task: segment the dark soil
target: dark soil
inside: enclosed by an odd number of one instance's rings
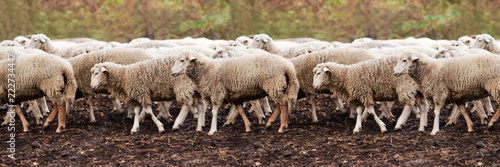
[[[35,125],[35,120],[30,114],[26,114],[31,126],[29,133],[15,132],[15,161],[7,156],[9,144],[5,142],[1,143],[2,166],[47,166],[51,165],[62,166],[92,166],[96,165],[113,166],[213,166],[384,166],[500,166],[500,122],[489,130],[479,123],[479,118],[473,113],[471,117],[475,125],[475,131],[469,134],[462,116],[456,125],[444,127],[451,109],[445,108],[441,115],[441,130],[435,137],[429,134],[432,128],[433,113],[430,111],[426,132],[418,132],[418,120],[412,115],[400,131],[393,131],[395,123],[389,123],[386,119],[382,120],[387,124],[388,133],[381,134],[378,126],[371,117],[363,124],[362,131],[358,134],[352,133],[356,120],[349,119],[347,114],[336,113],[334,102],[327,96],[320,95],[317,103],[319,123],[313,123],[305,100],[299,100],[295,107],[290,122],[288,131],[282,134],[277,133],[279,126],[279,119],[266,131],[262,125],[258,125],[257,119],[251,113],[252,132],[245,133],[243,122],[238,116],[236,124],[222,127],[228,109],[221,111],[218,117],[219,130],[213,137],[207,134],[212,113],[207,112],[206,125],[202,133],[195,132],[196,122],[190,114],[180,130],[174,131],[170,130],[173,123],[162,120],[165,125],[166,133],[159,134],[156,127],[149,117],[142,123],[138,134],[129,134],[133,121],[125,118],[125,114],[119,114],[112,110],[112,106],[105,95],[97,95],[95,102],[97,123],[90,123],[84,100],[76,100],[67,122],[67,127],[63,133],[56,135],[57,119],[45,130],[39,125]],[[7,142],[10,138],[7,126],[0,127],[1,140]],[[171,108],[172,115],[176,116],[181,107],[174,103]],[[403,107],[396,104],[392,111],[397,118]],[[21,121],[16,118],[16,130],[22,130]],[[0,110],[2,114],[7,110]]]

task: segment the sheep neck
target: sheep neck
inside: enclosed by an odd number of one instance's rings
[[[430,75],[434,74],[432,70],[436,69],[436,65],[429,61],[433,61],[430,59],[428,59],[424,61],[420,60],[411,64],[408,69],[408,74],[417,84],[422,86],[422,83],[433,83],[437,81],[430,81],[433,80],[439,80],[442,78],[440,77],[433,77]],[[428,85],[423,85],[424,87]]]
[[[59,51],[58,50],[54,45],[53,42],[49,41],[46,42],[48,43],[41,45],[43,47],[41,48],[40,49],[46,52],[52,54],[54,54]]]
[[[201,85],[199,84],[206,85],[210,83],[214,80],[210,80],[210,75],[206,75],[211,71],[215,70],[215,66],[214,65],[210,59],[203,58],[199,58],[199,60],[192,63],[186,68],[186,75],[192,80],[195,85]]]
[[[267,45],[266,44],[264,50],[265,50],[271,53],[276,54],[280,52],[280,49],[274,41],[270,41]]]
[[[126,76],[125,78],[126,72],[126,68],[122,66],[116,66],[114,67],[107,70],[109,70],[108,75],[108,79],[107,77],[108,82],[106,86],[108,92],[113,92],[121,94],[124,92],[125,92]]]
[[[348,99],[348,94],[349,94],[347,90],[349,85],[347,76],[348,74],[348,69],[345,67],[341,67],[343,68],[335,69],[333,70],[336,72],[332,72],[332,74],[330,80],[329,78],[331,87],[336,89],[331,90],[331,92],[332,92],[338,96],[343,99]]]

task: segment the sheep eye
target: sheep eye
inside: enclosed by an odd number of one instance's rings
[[[186,60],[182,59],[181,58],[180,62],[184,62]]]
[[[404,59],[401,61],[406,62],[407,62],[407,59]]]

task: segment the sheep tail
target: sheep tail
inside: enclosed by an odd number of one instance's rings
[[[297,99],[299,88],[299,82],[297,78],[296,73],[294,68],[287,68],[285,72],[286,82],[287,80],[287,87],[288,85],[286,92],[289,104],[295,104],[295,103]]]
[[[71,67],[67,68],[64,68],[63,73],[63,75],[65,86],[63,93],[65,98],[65,101],[69,104],[73,104],[75,97],[77,88],[77,84],[73,71]]]

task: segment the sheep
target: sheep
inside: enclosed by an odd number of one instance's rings
[[[402,52],[402,51],[411,50],[424,54],[430,57],[436,54],[437,52],[437,50],[426,46],[412,45],[408,45],[410,46],[391,47],[373,48],[369,49],[369,51],[376,53],[377,53],[377,56],[382,57],[389,55],[398,54]]]
[[[237,57],[244,56],[250,54],[268,54],[265,51],[258,49],[234,48],[236,47],[224,47],[220,48],[217,48],[214,54],[208,57],[217,58],[222,58]],[[266,112],[266,114],[268,113],[272,113],[269,104],[267,97],[257,100],[251,100],[250,103],[252,107],[248,112],[255,111],[256,115],[257,115],[259,124],[263,124],[263,120],[261,119],[265,118],[265,116],[263,112],[260,104],[262,103]],[[227,117],[226,116],[227,121],[225,122],[223,126],[234,123],[235,120],[237,115],[236,107],[232,106],[230,111]]]
[[[311,110],[313,122],[318,122],[318,119],[316,115],[315,98],[315,93],[333,93],[328,90],[324,90],[316,91],[313,87],[313,80],[314,74],[311,72],[317,64],[328,62],[335,62],[341,64],[352,64],[376,58],[373,54],[363,49],[359,49],[355,48],[346,47],[344,48],[332,48],[319,51],[303,55],[290,59],[290,60],[294,65],[300,85],[299,98],[307,97],[308,101],[311,105]],[[337,107],[341,106],[342,104],[336,101]],[[339,108],[343,111],[342,107]]]
[[[324,89],[328,89],[335,94],[344,99],[347,99],[348,103],[357,106],[357,118],[355,127],[353,132],[358,133],[361,128],[361,114],[362,106],[365,106],[365,112],[373,115],[375,120],[383,133],[387,131],[385,125],[374,112],[374,101],[391,101],[396,100],[405,105],[403,112],[395,128],[399,129],[408,116],[410,111],[416,104],[418,85],[409,77],[395,77],[391,72],[393,67],[403,55],[410,55],[419,54],[418,52],[410,51],[406,51],[398,55],[394,55],[378,59],[374,59],[365,61],[350,65],[344,65],[332,62],[318,64],[314,69],[313,87],[318,90]]]
[[[78,43],[76,44],[80,43],[93,42],[99,41],[91,38],[66,38],[64,39],[54,39],[51,41],[56,42],[63,42]]]
[[[58,112],[59,114],[59,121],[57,131],[55,132],[60,133],[65,126],[66,116],[66,106],[74,101],[77,84],[73,74],[73,70],[69,62],[57,56],[49,54],[42,54],[38,53],[32,54],[28,54],[11,50],[9,52],[13,56],[22,55],[14,58],[0,61],[0,66],[2,68],[0,77],[4,77],[0,80],[7,81],[8,79],[8,64],[14,62],[15,62],[15,77],[16,89],[15,104],[24,101],[30,100],[47,96],[56,106],[56,107],[49,116],[44,124],[46,128]],[[2,82],[0,85],[0,105],[9,101],[7,94],[10,87],[7,82]],[[26,119],[22,120],[24,128],[24,131],[28,131]],[[20,117],[24,117],[20,111],[19,113]]]
[[[477,48],[484,49],[492,53],[496,54],[500,54],[500,44],[496,42],[494,38],[488,34],[482,34],[476,36],[476,40],[471,43],[470,48]]]
[[[470,46],[472,42],[473,43],[475,40],[475,39],[469,36],[463,36],[457,39],[459,40],[457,41],[461,42],[467,46]]]
[[[214,53],[215,55],[215,50],[200,46],[181,46],[177,47],[169,48],[160,47],[162,48],[153,49],[155,48],[147,49],[150,53],[153,53],[161,55],[166,55],[177,54],[182,51],[185,50],[190,50],[198,52],[203,54],[208,57],[213,55]]]
[[[248,48],[255,48],[264,50],[270,53],[275,54],[282,56],[286,58],[292,58],[309,52],[307,48],[297,46],[287,47],[279,47],[276,42],[274,42],[272,38],[265,34],[258,34],[260,35],[256,35],[253,37],[253,41],[249,43]]]
[[[212,120],[209,135],[213,135],[217,130],[217,116],[219,108],[225,102],[229,102],[235,104],[239,113],[242,117],[246,127],[246,131],[250,131],[250,127],[249,122],[242,108],[242,103],[246,101],[270,96],[279,107],[273,114],[269,120],[270,121],[276,118],[281,111],[281,124],[278,132],[283,133],[288,124],[288,106],[295,103],[299,86],[293,65],[290,61],[279,56],[267,53],[251,54],[245,56],[221,59],[212,59],[196,53],[188,51],[184,51],[175,63],[171,70],[171,74],[178,77],[184,73],[198,86],[198,90],[203,98],[212,103]]]
[[[491,55],[491,53],[483,49],[476,49],[474,48],[470,49],[457,47],[453,47],[447,46],[449,47],[441,47],[437,50],[439,51],[434,55],[432,57],[437,59],[442,58],[462,57],[465,56],[473,54]],[[478,116],[479,116],[481,120],[481,124],[486,124],[485,118],[489,117],[486,115],[483,107],[483,103],[485,104],[488,111],[488,113],[494,113],[494,111],[491,105],[491,101],[488,97],[480,100],[475,100],[473,101],[474,107],[472,111],[477,110],[478,112]],[[445,125],[450,125],[455,123],[457,121],[458,117],[458,111],[456,106],[453,111],[447,124]]]
[[[247,36],[242,36],[238,37],[234,40],[240,43],[245,46],[249,46],[248,45],[253,39]]]
[[[84,96],[89,107],[88,109],[90,116],[90,122],[96,122],[93,109],[92,100],[94,93],[109,93],[104,90],[94,91],[90,86],[90,79],[92,75],[89,72],[92,67],[96,64],[106,62],[113,62],[119,64],[130,64],[154,58],[157,58],[146,51],[141,49],[127,48],[110,48],[84,54],[68,59],[72,66],[75,74],[75,78],[78,84],[78,92]],[[128,117],[131,117],[131,112]],[[116,108],[121,111],[119,107]]]
[[[395,43],[386,41],[378,40],[370,40],[372,41],[362,42],[354,43],[348,46],[352,47],[364,49],[377,48],[388,47],[395,48],[393,47],[398,47],[402,46],[402,45]]]
[[[97,41],[91,41],[77,44],[70,46],[62,47],[58,47],[47,36],[43,34],[36,34],[38,35],[33,35],[31,38],[31,42],[26,45],[27,48],[34,48],[42,50],[48,53],[53,54],[60,56],[64,58],[69,58],[85,53],[107,48],[111,48],[111,45],[105,42]]]
[[[285,39],[277,39],[274,41],[279,42],[289,42],[300,43],[298,44],[302,43],[315,42],[320,42],[322,41],[312,38],[289,38]]]
[[[180,46],[178,45],[177,44],[165,41],[158,41],[154,40],[156,41],[149,41],[132,43],[128,44],[124,44],[120,45],[121,47],[138,48],[144,49],[153,48],[157,48],[164,47],[169,48],[176,47]]]
[[[16,37],[12,40],[18,43],[23,46],[26,46],[31,40],[31,39],[24,36],[18,36]]]
[[[144,114],[150,114],[160,133],[164,132],[163,124],[155,117],[151,109],[152,101],[168,101],[175,100],[183,106],[178,117],[184,119],[189,109],[193,104],[196,88],[195,84],[191,80],[185,76],[175,77],[165,72],[169,70],[177,59],[177,55],[171,55],[127,65],[122,65],[109,62],[101,63],[94,65],[90,71],[92,75],[90,86],[94,89],[100,90],[104,89],[111,93],[112,96],[122,99],[124,99],[125,103],[134,105],[134,113],[135,111],[134,123],[130,133],[138,132],[139,124],[139,117],[142,118]],[[201,131],[202,127],[202,120],[204,123],[204,113],[200,113],[198,124],[197,131]],[[139,107],[144,108],[140,116],[139,115]],[[173,130],[181,123],[176,121]]]
[[[393,75],[398,76],[409,76],[417,82],[424,97],[434,103],[434,111],[435,115],[433,127],[430,135],[435,135],[439,130],[439,117],[441,109],[446,102],[452,102],[460,105],[460,111],[468,120],[468,115],[462,107],[466,101],[483,98],[490,96],[497,101],[500,100],[498,93],[500,87],[497,85],[500,80],[500,57],[494,55],[488,56],[477,54],[449,59],[434,59],[418,55],[406,55],[400,59],[394,69]],[[487,126],[491,127],[498,117],[494,117],[500,114],[498,110]],[[472,122],[467,121],[468,131],[472,131]]]
[[[1,42],[0,41],[0,46],[9,47],[22,47],[22,45],[17,42],[10,40],[5,40]]]

